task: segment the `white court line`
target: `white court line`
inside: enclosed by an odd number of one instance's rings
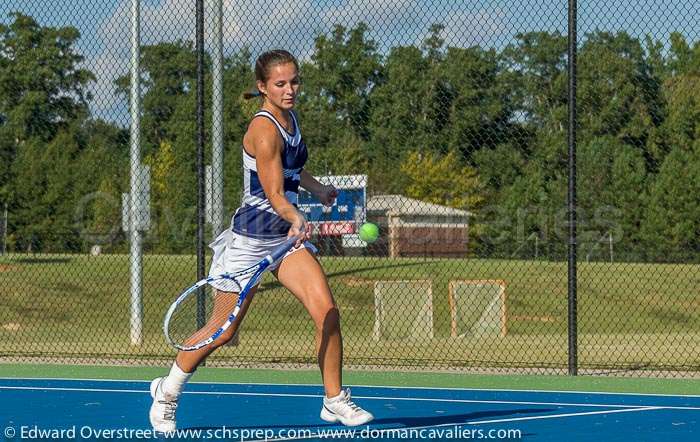
[[[522,401],[490,400],[477,400],[455,399],[396,397],[374,396],[354,396],[355,399],[372,400],[413,401],[457,403],[509,404],[518,405],[574,406],[594,408],[595,407],[616,408],[637,409],[645,407],[651,407],[667,409],[688,410],[700,410],[700,407],[669,406],[659,405],[602,404],[554,402]],[[0,390],[59,391],[92,392],[127,393],[150,393],[146,390],[115,389],[76,388],[54,387],[18,387],[0,386]],[[194,395],[251,396],[274,397],[288,397],[321,398],[321,394],[303,394],[269,393],[227,392],[205,391],[184,391],[183,394]]]
[[[26,390],[33,391],[31,390],[46,391],[62,391],[85,392],[103,392],[126,393],[151,393],[146,390],[139,390],[123,389],[124,390],[115,389],[84,388],[51,387],[33,387],[11,386],[0,386],[0,390]]]
[[[502,419],[498,419],[478,421],[473,421],[467,422],[467,424],[474,425],[492,423],[507,422],[555,418],[581,416],[587,415],[606,414],[630,412],[665,409],[667,407],[661,407],[649,406],[647,407],[642,407],[631,409],[597,411],[574,413],[557,414],[553,415],[536,416]]]
[[[399,389],[406,390],[412,389],[419,390],[474,391],[497,392],[505,392],[550,393],[578,394],[607,395],[642,396],[676,397],[689,398],[700,398],[700,395],[676,394],[648,393],[617,392],[611,391],[558,390],[509,389],[478,388],[460,387],[433,387],[411,386],[381,385],[357,384],[356,387],[369,388]],[[288,386],[295,387],[322,387],[322,384],[294,383],[276,383],[236,382],[227,382],[219,381],[215,382],[201,381],[190,381],[189,384],[222,385]],[[53,380],[57,381],[122,382],[149,383],[150,385],[151,380],[107,379],[79,378],[44,378],[42,377],[32,378],[0,377],[0,380]]]

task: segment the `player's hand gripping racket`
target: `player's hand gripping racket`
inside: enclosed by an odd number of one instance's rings
[[[284,256],[298,241],[299,237],[291,237],[256,264],[244,270],[234,273],[227,273],[202,279],[181,293],[166,312],[163,328],[166,339],[174,347],[180,350],[191,351],[199,349],[212,343],[230,327],[239,313],[242,305],[251,288],[256,285],[264,273],[274,263]],[[209,284],[215,281],[224,281],[225,285],[229,287],[226,292],[217,291]],[[229,292],[235,292],[239,294],[235,303],[235,296]],[[240,283],[249,277],[245,287]]]

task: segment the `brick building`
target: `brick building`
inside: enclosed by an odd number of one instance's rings
[[[370,246],[368,251],[372,254],[385,255],[392,257],[428,256],[445,257],[464,257],[468,253],[469,225],[470,212],[440,205],[421,201],[400,195],[377,195],[367,199],[367,220],[378,224],[381,234],[379,240]]]

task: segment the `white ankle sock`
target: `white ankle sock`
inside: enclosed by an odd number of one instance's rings
[[[179,396],[183,390],[186,383],[193,374],[182,371],[175,361],[174,362],[168,375],[163,381],[161,385],[162,390],[169,395]]]
[[[324,401],[327,402],[331,403],[336,401],[339,400],[344,393],[345,392],[341,389],[340,393],[337,396],[331,397],[324,396]]]

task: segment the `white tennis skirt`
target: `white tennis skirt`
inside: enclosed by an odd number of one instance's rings
[[[213,252],[213,256],[209,276],[214,276],[226,273],[235,273],[254,265],[266,256],[274,249],[286,241],[286,237],[267,239],[258,239],[245,236],[234,232],[229,228],[222,232],[209,246]],[[313,254],[317,253],[316,247],[307,240],[298,248],[293,248],[278,261],[271,265],[269,269],[274,270],[289,255],[304,248],[309,249]],[[219,280],[211,283],[212,287],[222,291],[237,291],[236,284],[226,280]],[[241,286],[245,286],[251,277],[247,276],[238,280]]]

